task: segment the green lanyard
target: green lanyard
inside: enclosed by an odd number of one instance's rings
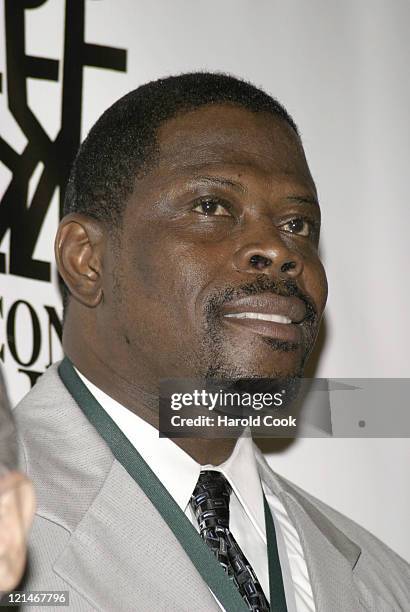
[[[115,457],[148,497],[173,533],[206,583],[227,612],[249,612],[248,608],[234,584],[227,576],[210,549],[203,543],[193,526],[180,508],[135,448],[102,407],[84,384],[66,356],[59,366],[59,374],[64,384],[88,419],[108,445]],[[286,612],[287,610],[276,540],[275,529],[271,513],[265,497],[265,515],[268,550],[271,612]]]

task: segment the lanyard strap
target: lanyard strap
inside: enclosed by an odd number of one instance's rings
[[[287,612],[287,607],[281,568],[278,551],[276,533],[272,515],[270,508],[266,499],[265,494],[263,494],[265,515],[266,534],[268,549],[269,578],[270,598],[270,606],[271,612]]]
[[[78,375],[69,359],[65,356],[58,369],[62,381],[87,418],[105,441],[116,458],[148,497],[173,533],[204,580],[227,612],[249,612],[248,608],[234,584],[227,576],[212,552],[203,542],[191,523],[163,485],[135,448],[84,384]],[[272,516],[266,498],[264,497],[269,566],[269,578],[271,598],[275,602],[271,607],[271,612],[287,612],[281,571],[276,543],[276,536]]]

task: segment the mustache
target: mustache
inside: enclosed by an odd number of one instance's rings
[[[295,296],[304,302],[306,309],[306,316],[302,322],[313,323],[317,317],[317,310],[314,303],[310,297],[301,291],[296,282],[292,279],[272,279],[263,275],[258,276],[250,283],[243,284],[237,287],[229,286],[212,294],[208,299],[205,305],[205,311],[208,322],[217,317],[223,305],[239,298],[251,295],[257,295],[265,293],[272,293],[284,297],[288,297]]]

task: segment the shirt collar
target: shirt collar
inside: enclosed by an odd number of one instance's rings
[[[221,464],[212,468],[223,473],[231,485],[234,492],[250,518],[251,518],[262,539],[266,541],[266,536],[264,506],[262,486],[257,464],[254,445],[249,428],[247,428],[238,439],[233,451],[229,458]],[[211,466],[203,466],[202,469],[211,469]]]

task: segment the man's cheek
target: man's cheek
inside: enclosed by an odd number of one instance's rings
[[[128,270],[126,275],[125,282],[130,282],[139,288],[139,293],[151,299],[160,299],[164,292],[164,288],[171,288],[172,281],[173,277],[172,273],[172,264],[167,253],[159,241],[154,241],[148,236],[144,238],[136,239],[132,248],[124,252],[123,257],[124,269]]]
[[[318,281],[319,303],[321,311],[322,313],[326,305],[328,294],[328,285],[325,270],[322,264],[320,264],[320,271],[318,276],[319,280]]]
[[[326,274],[322,264],[319,260],[309,265],[305,265],[304,282],[304,290],[313,302],[319,316],[322,314],[326,304],[328,292],[328,288]]]

